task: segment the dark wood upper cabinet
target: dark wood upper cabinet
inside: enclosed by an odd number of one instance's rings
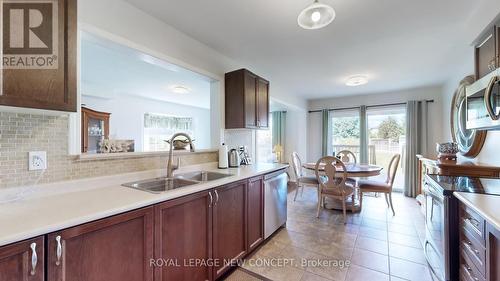
[[[3,40],[2,73],[3,91],[0,97],[0,105],[41,109],[76,112],[77,108],[77,4],[77,0],[59,0],[52,3],[2,3],[4,22],[8,25],[10,17],[23,17],[27,25],[30,19],[26,20],[29,11],[34,9],[42,13],[42,22],[39,28],[31,30],[33,36],[21,36],[27,28],[19,25],[18,29],[4,27],[11,32],[4,32]],[[9,13],[13,9],[20,10],[24,13]]]
[[[153,266],[149,265],[153,256],[153,207],[149,207],[78,226],[47,235],[47,276],[49,281],[153,281]]]
[[[259,176],[261,177],[256,177],[249,180],[247,190],[247,249],[248,253],[252,251],[260,245],[264,240],[264,186],[263,177]]]
[[[42,236],[37,238],[28,240],[6,246],[0,247],[0,280],[11,281],[44,281],[45,268],[44,259],[44,240]]]
[[[496,47],[496,67],[499,68],[500,68],[500,22],[499,20],[495,26]]]
[[[99,149],[99,143],[104,139],[109,138],[109,125],[110,113],[96,111],[82,106],[81,111],[82,118],[81,119],[81,152],[84,153],[90,152],[91,153],[97,153]]]
[[[204,192],[191,195],[163,203],[155,206],[155,258],[173,261],[180,266],[164,266],[155,268],[155,281],[180,280],[190,280],[197,281],[212,280],[212,268],[206,263],[198,265],[191,264],[191,262],[200,261],[208,261],[212,256],[212,201],[209,192]]]
[[[256,108],[257,104],[257,95],[255,94],[257,85],[257,76],[249,72],[244,75],[244,106],[245,120],[245,124],[247,128],[257,128],[257,112]]]
[[[246,202],[246,193],[247,185],[246,181],[241,181],[220,187],[215,189],[213,193],[215,196],[213,207],[213,257],[218,263],[214,268],[214,280],[223,275],[231,266],[231,262],[243,258],[247,252],[246,241],[246,225],[247,211]]]
[[[257,126],[260,128],[268,128],[269,126],[268,121],[269,123],[269,82],[261,78],[258,78],[257,81]]]
[[[231,72],[225,74],[225,121],[226,129],[248,128],[249,129],[264,129],[269,127],[269,82],[266,80],[245,69],[241,69]]]
[[[485,76],[494,70],[500,67],[500,21],[493,26],[488,28],[486,32],[478,38],[477,43],[475,46],[475,75],[477,80]]]

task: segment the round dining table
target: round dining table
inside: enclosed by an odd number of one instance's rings
[[[345,163],[347,178],[360,178],[371,177],[380,175],[380,174],[383,169],[382,167],[375,165],[365,164],[349,163]],[[358,196],[357,190],[355,190],[355,194],[354,203],[350,197],[346,199],[346,207],[347,211],[353,211],[357,212],[361,211],[361,208]],[[338,210],[342,210],[342,202],[343,201],[327,197],[325,201],[325,208],[330,209]],[[302,167],[308,170],[314,171],[316,167],[316,163],[305,163]],[[325,164],[321,163],[318,169],[320,172],[324,170],[324,165]],[[343,173],[341,166],[338,166],[338,173]],[[354,204],[354,208],[351,208],[352,204]]]

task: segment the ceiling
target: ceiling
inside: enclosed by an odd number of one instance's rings
[[[89,34],[85,32],[82,37],[81,50],[81,74],[82,78],[81,89],[82,95],[91,96],[106,99],[119,98],[124,95],[144,98],[175,103],[203,108],[210,108],[210,79],[201,75],[142,53],[135,50]],[[171,88],[179,85],[189,88],[189,93],[174,93]]]
[[[478,5],[487,0],[421,0],[417,1],[401,0],[321,0],[335,8],[338,17],[326,28],[315,30],[303,30],[297,24],[297,14],[313,0],[263,0],[241,1],[228,0],[206,1],[180,0],[125,0],[140,9],[215,49],[221,53],[245,65],[268,79],[278,88],[288,94],[307,99],[383,92],[401,89],[443,84],[454,70],[472,57],[470,45],[472,38],[461,31],[469,28],[469,20]],[[370,80],[368,84],[357,87],[345,87],[345,81],[350,75],[365,74]]]

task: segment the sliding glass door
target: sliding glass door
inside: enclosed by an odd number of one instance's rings
[[[396,106],[369,107],[367,110],[367,133],[369,140],[368,144],[369,162],[371,164],[382,166],[384,175],[386,177],[385,172],[387,172],[389,163],[392,157],[396,154],[401,154],[402,156],[397,172],[393,188],[396,190],[402,190],[404,186],[404,172],[402,163],[404,163],[406,139],[405,125],[406,119],[406,109],[404,105]]]
[[[330,155],[336,155],[339,151],[346,150],[352,151],[355,154],[358,161],[360,160],[360,109],[347,109],[345,110],[336,110],[330,112],[331,126],[331,148],[329,152]]]

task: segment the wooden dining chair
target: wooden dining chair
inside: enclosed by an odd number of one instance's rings
[[[344,223],[346,223],[346,200],[350,195],[353,203],[354,201],[355,190],[354,187],[346,183],[347,177],[347,171],[343,162],[337,158],[332,156],[327,156],[318,160],[315,167],[316,178],[319,183],[317,213],[317,218],[319,218],[321,208],[324,207],[324,198],[329,197],[341,200],[342,204]],[[354,213],[354,203],[352,206],[352,210]],[[319,167],[323,165],[325,166],[320,169]]]
[[[301,161],[299,156],[297,152],[292,152],[291,157],[292,166],[294,174],[296,181],[296,189],[294,197],[294,201],[296,201],[297,196],[299,192],[299,189],[302,188],[301,196],[303,194],[304,186],[313,186],[317,188],[318,188],[319,184],[315,176],[307,176],[303,174],[302,162]]]
[[[358,180],[358,186],[360,201],[360,207],[362,207],[363,193],[365,192],[369,192],[384,193],[387,205],[387,206],[391,208],[393,215],[395,215],[395,213],[392,201],[392,192],[394,181],[401,156],[400,154],[395,154],[392,158],[389,164],[386,180],[382,182],[373,180]]]
[[[336,154],[337,158],[339,158],[343,163],[348,164],[357,164],[357,159],[355,155],[352,151],[346,150],[342,150]],[[347,183],[354,186],[357,186],[357,179],[351,178],[347,178]]]
[[[347,163],[351,163],[355,164],[357,163],[357,159],[354,153],[348,150],[343,150],[339,152],[336,155],[342,162]]]

